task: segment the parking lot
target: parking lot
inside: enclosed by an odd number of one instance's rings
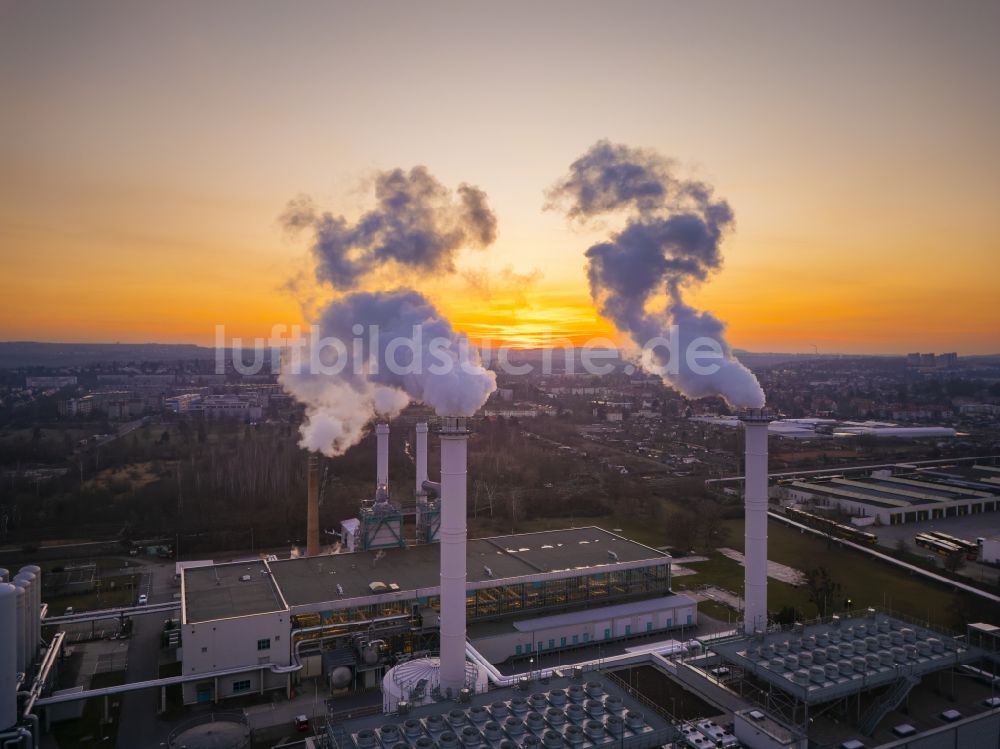
[[[912,551],[920,553],[925,551],[914,544],[914,536],[921,532],[938,531],[974,542],[978,537],[990,537],[1000,535],[1000,512],[992,512],[926,521],[894,526],[866,526],[866,530],[878,535],[880,543],[889,548],[894,548],[900,539],[905,541]],[[972,580],[996,583],[1000,582],[1000,569],[973,562],[966,562],[959,572]],[[933,556],[928,550],[927,554]]]

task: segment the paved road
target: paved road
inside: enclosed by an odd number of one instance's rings
[[[158,689],[146,689],[121,695],[122,708],[117,745],[118,749],[144,749],[148,747],[158,747],[165,739],[167,727],[156,718],[159,707],[160,693]],[[131,682],[153,679],[159,677],[158,664],[160,648],[160,635],[164,619],[169,618],[166,614],[162,617],[154,616],[134,617],[132,635],[130,642],[126,681]],[[151,603],[170,602],[176,589],[173,583],[174,563],[142,562],[143,566],[143,576],[138,592],[147,594]]]

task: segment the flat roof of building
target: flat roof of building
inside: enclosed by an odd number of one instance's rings
[[[902,510],[912,507],[940,504],[964,500],[989,500],[988,493],[999,494],[1000,485],[980,484],[969,486],[967,482],[950,481],[940,472],[916,474],[904,474],[888,477],[875,476],[867,477],[802,479],[794,482],[792,486],[834,499],[843,499],[882,508]]]
[[[193,623],[286,610],[279,591],[264,562],[255,560],[182,569],[183,585],[184,625]]]
[[[408,547],[290,559],[268,562],[222,565],[184,570],[185,586],[185,623],[282,610],[281,600],[290,608],[373,596],[370,583],[379,582],[399,588],[385,593],[411,592],[436,588],[440,582],[440,545],[436,543]],[[544,574],[585,570],[601,571],[641,561],[667,562],[669,555],[594,526],[581,528],[546,531],[468,540],[467,545],[467,578],[470,586],[494,579],[498,581]],[[251,584],[239,579],[245,574],[251,574]],[[231,574],[223,568],[234,568]]]
[[[798,631],[770,632],[762,636],[749,637],[710,646],[725,660],[741,667],[758,678],[807,703],[820,703],[895,682],[903,675],[917,676],[976,660],[984,653],[961,640],[881,614],[806,625]]]
[[[936,480],[986,492],[995,492],[1000,491],[1000,474],[997,467],[982,465],[948,465],[917,469],[917,473],[923,478]]]
[[[556,572],[607,567],[644,560],[669,560],[668,555],[596,527],[585,527],[467,540],[467,579],[470,584]],[[440,544],[431,544],[366,552],[310,557],[271,562],[269,566],[289,606],[298,606],[373,595],[369,585],[373,582],[398,585],[400,591],[413,591],[438,587],[440,580]],[[338,583],[343,591],[343,596],[337,591]]]

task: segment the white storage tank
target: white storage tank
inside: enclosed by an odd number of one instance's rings
[[[33,663],[41,644],[41,629],[40,620],[41,614],[42,572],[40,567],[36,565],[27,565],[23,570],[31,573],[34,577],[34,581],[32,585],[32,591],[33,595],[31,613],[32,615],[30,627],[30,638],[31,651],[33,655]]]
[[[12,638],[15,642],[16,654],[16,667],[18,672],[25,672],[28,651],[27,642],[28,594],[25,581],[21,579],[16,579],[13,584],[15,588],[16,604],[15,624],[12,630],[13,634]]]
[[[0,731],[5,730],[15,725],[17,718],[16,676],[17,672],[17,640],[14,635],[17,627],[17,609],[18,593],[14,585],[4,582],[0,586],[0,632],[5,633],[0,639]]]
[[[34,619],[36,587],[38,581],[36,575],[29,568],[25,567],[18,572],[15,582],[22,581],[25,592],[25,606],[26,616],[24,624],[24,649],[26,661],[25,666],[28,671],[34,662],[36,653],[34,639],[32,633],[32,623]]]

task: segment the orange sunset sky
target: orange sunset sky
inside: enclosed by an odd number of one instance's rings
[[[580,229],[544,206],[543,192],[599,138],[655,149],[677,160],[685,174],[710,182],[736,213],[736,230],[724,241],[725,266],[689,297],[728,322],[732,345],[758,351],[901,353],[914,350],[1000,353],[1000,85],[1000,4],[981,2],[350,3],[143,3],[109,2],[0,3],[0,261],[0,340],[213,342],[217,323],[234,336],[266,336],[275,323],[297,323],[320,288],[289,292],[289,280],[309,271],[306,241],[285,236],[276,219],[289,199],[307,192],[323,207],[355,219],[371,202],[365,181],[375,170],[423,164],[448,187],[467,181],[485,189],[499,222],[498,240],[490,249],[463,251],[454,274],[417,284],[470,336],[525,346],[614,334],[590,304],[582,253],[612,227]]]

